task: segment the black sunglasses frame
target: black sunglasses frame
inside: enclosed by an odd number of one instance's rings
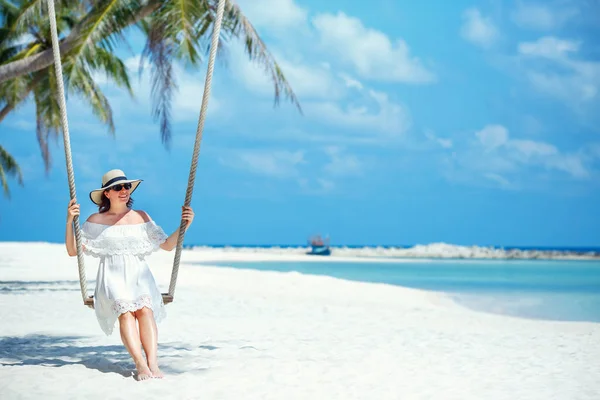
[[[127,190],[129,190],[132,188],[132,184],[130,183],[125,183],[123,184],[118,184],[106,189],[107,190],[121,191],[123,187]]]

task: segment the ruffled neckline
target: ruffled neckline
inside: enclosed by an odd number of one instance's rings
[[[152,220],[143,223],[131,224],[116,224],[110,225],[97,223],[86,221],[82,226],[82,236],[85,253],[93,256],[114,255],[122,255],[126,254],[135,255],[147,255],[154,251],[158,250],[160,246],[168,237],[161,227]]]
[[[99,226],[112,227],[120,227],[137,226],[141,226],[155,222],[153,221],[149,221],[141,223],[133,224],[104,224],[88,221],[83,222],[86,224],[99,225]]]

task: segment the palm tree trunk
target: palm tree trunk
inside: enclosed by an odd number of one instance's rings
[[[17,77],[26,74],[41,70],[50,66],[53,62],[53,52],[51,48],[34,55],[2,65],[0,67],[0,83]],[[76,28],[60,45],[60,50],[61,54],[64,54],[72,49],[76,44],[75,40],[78,30]]]
[[[38,71],[47,67],[53,63],[53,50],[50,48],[41,52],[23,59],[14,61],[0,66],[0,83],[22,75]],[[60,44],[60,51],[62,55],[68,52],[76,45],[78,35],[83,26],[79,23],[71,32]],[[158,0],[150,0],[146,5],[142,7],[136,15],[132,19],[128,25],[135,24],[156,10],[162,3]],[[86,22],[85,18],[82,23]]]
[[[6,116],[7,115],[13,110],[16,104],[8,104],[1,110],[0,111],[0,124]]]

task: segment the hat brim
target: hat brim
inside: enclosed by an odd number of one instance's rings
[[[107,187],[103,188],[96,189],[91,191],[89,195],[91,201],[97,205],[101,205],[102,201],[103,192],[109,189],[113,186],[126,183],[131,183],[132,187],[130,190],[130,195],[136,190],[139,185],[143,180],[139,179],[133,180],[122,180],[115,182]]]

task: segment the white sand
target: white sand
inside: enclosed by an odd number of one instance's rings
[[[379,284],[369,284],[291,273],[262,272],[185,265],[191,261],[222,260],[232,256],[222,251],[184,251],[175,302],[167,306],[167,319],[159,325],[159,358],[167,379],[138,382],[131,375],[133,365],[119,339],[118,330],[108,338],[101,332],[92,310],[82,305],[78,284],[76,258],[69,258],[61,245],[34,243],[0,243],[0,399],[86,398],[263,399],[545,399],[600,399],[600,324],[534,321],[468,311],[437,294]],[[159,252],[150,259],[162,289],[167,290],[173,253]],[[237,253],[235,259],[258,260],[277,256]],[[90,281],[95,278],[96,259],[85,257]]]

